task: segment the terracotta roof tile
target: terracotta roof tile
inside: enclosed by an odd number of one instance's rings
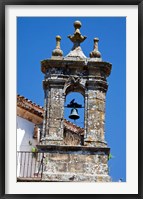
[[[37,104],[32,102],[32,101],[28,99],[23,96],[19,95],[17,95],[17,106],[18,106],[37,115],[42,117],[43,119],[43,114],[44,110],[42,106],[37,105]]]
[[[80,127],[65,119],[64,120],[64,124],[65,128],[74,132],[74,133],[83,134],[84,133],[84,129]]]

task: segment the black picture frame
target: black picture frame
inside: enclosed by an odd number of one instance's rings
[[[24,197],[31,198],[67,198],[65,197],[75,198],[76,196],[75,194],[69,195],[54,195],[48,194],[44,195],[36,194],[29,194],[31,195],[25,194],[9,194],[11,195],[5,193],[5,163],[5,124],[6,120],[5,115],[5,108],[6,104],[5,93],[5,82],[6,78],[5,69],[5,58],[6,60],[5,53],[5,6],[8,5],[138,5],[138,67],[138,106],[138,145],[138,167],[139,171],[138,176],[138,194],[110,194],[104,195],[106,194],[82,195],[83,194],[77,195],[77,197],[92,198],[96,198],[105,199],[109,198],[122,199],[143,199],[143,134],[142,136],[143,126],[142,117],[143,111],[143,68],[143,55],[142,57],[143,52],[142,47],[143,49],[143,0],[87,0],[89,1],[79,0],[78,1],[72,0],[67,1],[65,0],[26,0],[0,0],[0,198],[26,198]]]

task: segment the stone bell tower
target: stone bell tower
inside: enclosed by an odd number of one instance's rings
[[[51,58],[41,62],[41,71],[45,74],[45,78],[43,82],[43,86],[45,95],[44,114],[43,128],[41,140],[41,144],[37,146],[40,152],[44,152],[43,167],[43,181],[68,181],[107,182],[112,180],[108,174],[108,158],[110,150],[107,145],[104,134],[105,134],[105,130],[104,126],[105,122],[105,104],[106,94],[108,86],[106,78],[110,75],[111,69],[111,64],[104,61],[102,61],[101,54],[98,49],[99,38],[94,38],[94,46],[89,58],[86,57],[83,52],[80,45],[87,38],[80,33],[81,23],[80,21],[75,21],[74,26],[75,30],[73,35],[69,35],[68,37],[74,45],[69,53],[69,54],[64,57],[60,47],[61,37],[56,35],[56,48],[53,50]],[[68,133],[65,129],[64,109],[65,97],[71,92],[78,92],[82,94],[84,98],[84,112],[85,116],[83,133],[74,137],[75,141],[78,137],[79,142],[70,142],[70,136],[68,137]],[[71,134],[74,133],[71,129]],[[65,141],[69,138],[68,142]]]

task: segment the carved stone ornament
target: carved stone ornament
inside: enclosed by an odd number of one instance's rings
[[[98,45],[99,39],[98,38],[94,38],[93,42],[94,40],[94,45],[93,50],[94,51],[90,52],[90,58],[101,58],[101,54],[98,50]]]
[[[75,21],[74,24],[75,30],[74,35],[69,35],[68,37],[73,43],[73,47],[71,51],[70,52],[66,57],[75,57],[86,58],[86,57],[83,52],[80,46],[80,42],[81,43],[87,38],[86,36],[82,36],[80,32],[81,25],[82,25],[80,21]]]
[[[58,34],[56,37],[56,47],[52,52],[52,56],[63,56],[63,52],[60,47],[60,44],[61,38]]]
[[[72,84],[76,85],[80,83],[81,80],[80,77],[76,77],[70,76],[67,82],[68,84]]]

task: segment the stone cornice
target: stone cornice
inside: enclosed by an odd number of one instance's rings
[[[79,68],[84,69],[82,68],[86,67],[88,71],[88,69],[92,69],[96,68],[101,70],[106,74],[107,78],[110,74],[112,66],[113,65],[107,62],[101,61],[95,61],[97,60],[93,58],[81,59],[83,60],[75,59],[71,60],[73,59],[67,60],[69,59],[65,60],[67,59],[65,58],[62,59],[49,59],[41,61],[41,71],[45,74],[47,70],[47,69],[52,68],[59,68],[57,67],[65,68],[65,71],[68,67],[68,69],[73,68]]]
[[[65,80],[61,79],[46,79],[48,80],[44,80],[43,83],[43,89],[46,89],[50,86],[54,87],[63,88],[65,84]]]
[[[86,86],[89,87],[91,88],[89,89],[100,90],[104,92],[106,92],[108,88],[108,86],[107,81],[100,79],[98,80],[87,80],[86,82]]]
[[[97,147],[81,146],[70,146],[64,145],[60,146],[56,145],[46,145],[40,144],[42,145],[37,145],[38,149],[42,152],[42,151],[47,152],[51,151],[52,152],[65,153],[63,154],[68,153],[66,154],[73,152],[75,152],[83,154],[95,154],[104,155],[106,155],[104,154],[109,155],[110,151],[110,148],[104,147],[105,148]]]

